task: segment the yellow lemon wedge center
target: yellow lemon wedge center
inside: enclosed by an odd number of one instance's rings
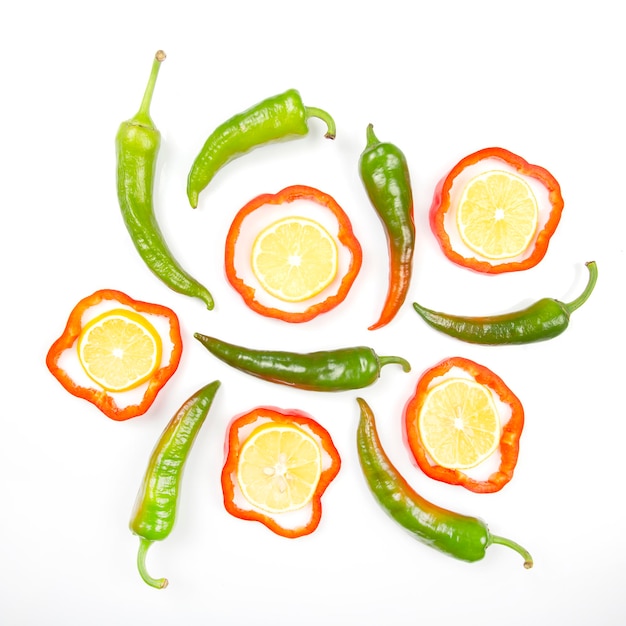
[[[313,220],[297,216],[291,216],[274,222],[261,231],[254,241],[251,257],[252,269],[261,286],[270,294],[281,300],[289,302],[302,302],[320,293],[335,279],[338,267],[338,252],[335,240],[322,225]]]
[[[498,447],[501,434],[500,417],[492,395],[489,389],[473,380],[461,378],[449,378],[429,389],[418,417],[418,429],[424,447],[435,463],[443,467],[454,469],[467,469],[475,467],[488,458]]]
[[[249,503],[265,511],[273,513],[282,513],[299,509],[308,504],[314,495],[320,479],[322,468],[322,459],[320,447],[315,438],[298,426],[286,425],[266,424],[260,426],[253,431],[244,443],[240,451],[237,469],[237,479],[243,495]]]
[[[536,198],[529,184],[521,177],[506,171],[492,170],[473,177],[464,189],[457,211],[457,226],[462,240],[468,248],[486,258],[494,260],[512,258],[523,254],[532,242],[538,227],[538,206]]]
[[[161,363],[162,345],[161,337],[151,323],[143,315],[126,309],[114,309],[97,316],[85,325],[78,339],[78,354],[81,365],[88,376],[96,383],[109,391],[125,391],[136,387],[150,378]]]

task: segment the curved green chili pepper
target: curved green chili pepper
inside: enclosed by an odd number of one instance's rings
[[[597,281],[597,267],[594,261],[586,263],[589,273],[589,279],[586,287],[579,297],[567,304],[550,298],[544,298],[519,311],[494,316],[470,317],[456,316],[434,311],[415,303],[413,305],[418,314],[432,327],[441,332],[467,342],[487,345],[510,344],[524,344],[551,339],[563,333],[568,328],[571,313],[584,304],[591,294]]]
[[[290,139],[308,134],[309,129],[307,124],[308,118],[315,117],[322,119],[327,125],[326,137],[334,140],[336,132],[335,122],[329,114],[318,108],[304,106],[298,91],[291,89],[283,93],[266,99],[246,110],[235,115],[217,127],[208,138],[193,163],[188,176],[187,193],[192,208],[197,208],[199,194],[211,181],[219,169],[231,161],[257,147],[271,142]]]
[[[380,142],[374,133],[372,123],[367,126],[367,145],[360,158],[359,165],[360,175],[371,202],[384,225],[388,244],[390,265],[389,272],[389,285],[386,300],[379,319],[369,330],[377,329],[391,322],[404,302],[410,285],[415,241],[415,228],[413,218],[413,199],[408,166],[404,154],[393,144]]]
[[[137,250],[148,267],[159,279],[176,292],[203,300],[209,310],[214,308],[213,298],[207,289],[186,272],[174,258],[165,241],[155,216],[153,206],[153,184],[156,162],[160,144],[160,134],[150,116],[149,109],[159,69],[165,55],[162,51],[158,51],[153,62],[152,69],[140,108],[136,115],[120,125],[116,138],[117,174],[117,190],[119,203],[126,227]]]
[[[410,371],[410,364],[402,357],[386,356],[380,357],[369,347],[353,347],[327,351],[304,353],[252,350],[228,343],[196,332],[193,336],[200,341],[213,355],[234,368],[267,381],[296,387],[307,390],[332,392],[356,389],[371,385],[379,378],[381,369],[384,365],[392,363],[401,365],[405,372]]]
[[[360,418],[357,433],[357,447],[360,464],[369,488],[383,509],[399,524],[415,536],[419,541],[455,558],[473,563],[483,558],[488,547],[493,544],[507,545],[524,557],[524,567],[529,568],[533,565],[532,557],[526,549],[511,540],[491,534],[486,524],[478,518],[464,515],[445,509],[430,502],[415,492],[392,464],[381,445],[372,411],[363,399],[357,398],[360,408]]]
[[[168,537],[174,525],[182,475],[187,457],[199,431],[209,411],[220,382],[214,381],[200,389],[183,404],[167,425],[153,451],[141,486],[138,493],[130,521],[130,530],[140,538],[137,564],[140,575],[147,584],[156,588],[164,588],[168,583],[167,578],[155,579],[148,574],[145,562],[147,550],[153,542],[162,540]]]

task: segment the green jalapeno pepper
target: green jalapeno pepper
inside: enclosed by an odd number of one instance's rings
[[[156,588],[165,588],[169,582],[166,578],[156,579],[148,575],[145,562],[147,550],[153,542],[162,540],[168,537],[174,525],[182,475],[187,458],[199,431],[207,416],[220,382],[214,381],[200,389],[183,404],[165,428],[153,451],[142,483],[136,499],[130,522],[130,530],[140,538],[137,566],[142,579],[149,585]]]
[[[374,496],[384,510],[399,524],[415,536],[419,541],[455,558],[469,562],[474,562],[482,559],[490,545],[499,544],[508,546],[524,557],[524,567],[529,568],[533,565],[532,557],[525,548],[508,539],[491,534],[486,524],[478,518],[457,513],[431,503],[417,493],[392,464],[382,447],[376,428],[374,414],[363,398],[358,398],[360,417],[357,433],[357,447],[360,464],[367,483]]]
[[[390,265],[388,293],[379,320],[368,329],[377,329],[391,322],[404,302],[410,285],[415,241],[415,228],[413,218],[413,198],[407,161],[402,151],[393,144],[380,142],[374,133],[372,123],[367,126],[367,145],[360,158],[359,165],[360,175],[370,200],[384,226],[388,244]]]
[[[188,176],[187,193],[192,208],[197,208],[199,194],[210,182],[218,171],[229,162],[264,144],[281,140],[286,140],[306,135],[309,130],[307,122],[310,117],[318,117],[327,124],[326,138],[334,139],[336,132],[335,122],[327,112],[317,108],[305,106],[298,92],[293,88],[283,93],[266,99],[225,121],[210,134],[193,163]]]
[[[231,344],[196,332],[193,336],[200,341],[213,355],[234,368],[267,381],[313,391],[322,391],[331,392],[357,389],[371,385],[379,378],[381,369],[384,365],[392,363],[401,365],[405,372],[410,371],[410,365],[404,358],[392,356],[379,356],[369,347],[354,347],[308,353],[298,353],[282,351],[270,351],[254,350]]]
[[[119,204],[126,227],[139,254],[148,267],[163,283],[176,292],[203,300],[209,310],[214,308],[213,298],[207,289],[185,271],[173,256],[166,243],[155,216],[153,204],[153,183],[157,157],[160,145],[160,133],[151,118],[149,110],[158,72],[165,55],[162,51],[157,51],[140,108],[136,115],[120,125],[116,138],[117,174],[117,189]]]
[[[413,305],[418,314],[432,327],[441,332],[466,342],[486,345],[511,344],[524,344],[546,340],[556,337],[565,331],[569,324],[571,313],[584,304],[591,294],[597,281],[597,267],[594,261],[585,264],[589,271],[588,283],[579,297],[567,304],[551,298],[543,298],[524,309],[514,312],[493,316],[471,317],[457,316],[434,311],[415,303]]]

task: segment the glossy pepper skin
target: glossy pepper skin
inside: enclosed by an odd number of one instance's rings
[[[521,310],[500,315],[472,317],[453,315],[434,311],[415,303],[413,305],[417,313],[433,328],[448,335],[469,343],[489,345],[526,344],[551,339],[563,333],[569,325],[571,313],[584,304],[591,294],[597,281],[597,265],[594,261],[586,263],[589,274],[588,283],[579,297],[567,304],[553,298],[544,298]]]
[[[120,125],[115,141],[117,162],[117,187],[118,199],[125,225],[140,256],[151,271],[165,284],[177,293],[201,299],[210,311],[214,306],[213,298],[207,289],[183,269],[173,256],[165,240],[155,216],[153,198],[154,175],[161,137],[159,132],[151,118],[149,110],[158,72],[165,55],[162,51],[158,51],[153,62],[152,69],[140,108],[136,115]]]
[[[366,387],[377,381],[383,366],[392,363],[401,365],[405,372],[410,371],[410,365],[404,358],[392,356],[378,356],[372,348],[360,346],[308,353],[298,353],[283,351],[271,351],[255,350],[228,343],[196,332],[193,336],[215,356],[234,368],[267,381],[307,390],[332,392],[350,390]]]
[[[147,573],[145,561],[147,550],[153,542],[163,540],[168,537],[174,526],[182,476],[186,461],[200,429],[206,418],[220,384],[219,380],[215,381],[200,389],[183,404],[165,428],[153,451],[143,480],[136,499],[130,522],[130,530],[140,538],[140,545],[137,560],[138,570],[143,580],[149,585],[156,588],[165,588],[169,581],[165,578],[155,579]]]
[[[298,91],[291,89],[279,94],[268,98],[240,113],[236,114],[221,124],[210,134],[193,163],[188,175],[187,194],[192,207],[197,209],[199,193],[206,188],[218,171],[229,162],[262,145],[281,140],[287,140],[306,135],[309,130],[307,122],[312,117],[318,117],[327,124],[326,138],[334,139],[336,132],[335,122],[330,115],[321,109],[305,106]]]
[[[380,142],[374,133],[373,124],[367,126],[367,145],[360,158],[359,165],[360,176],[371,203],[379,216],[384,226],[388,244],[390,268],[388,293],[379,320],[368,329],[373,330],[384,326],[393,320],[406,298],[411,279],[415,240],[415,229],[413,215],[413,199],[409,171],[405,156],[401,150],[393,144]]]
[[[469,562],[474,562],[484,558],[487,548],[494,543],[508,546],[524,557],[524,567],[529,568],[533,565],[532,557],[522,546],[508,539],[491,534],[484,522],[477,518],[460,514],[446,509],[429,502],[415,491],[393,465],[383,449],[378,435],[372,410],[362,398],[358,398],[360,417],[357,433],[357,447],[360,464],[367,483],[374,497],[390,517],[416,537],[419,541],[455,558]]]

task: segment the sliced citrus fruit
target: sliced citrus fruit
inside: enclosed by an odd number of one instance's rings
[[[267,423],[256,428],[245,441],[240,451],[237,469],[237,479],[244,497],[254,506],[271,513],[282,513],[299,509],[308,504],[315,495],[322,472],[322,457],[319,445],[311,435],[296,425]]]
[[[537,200],[529,184],[521,176],[502,170],[490,170],[472,178],[464,189],[457,211],[457,223],[461,239],[470,249],[488,259],[504,259],[516,257],[525,252],[532,242],[538,227],[538,205]]]
[[[425,449],[435,462],[443,467],[454,469],[465,469],[477,466],[491,455],[499,445],[501,429],[500,417],[490,390],[474,380],[462,378],[449,378],[435,385],[428,390],[418,418],[418,429]]]
[[[290,302],[302,302],[320,293],[333,281],[337,273],[338,263],[338,252],[335,240],[322,225],[311,219],[298,216],[290,216],[274,222],[261,231],[254,241],[251,257],[253,271],[257,279],[266,291],[279,299]]]
[[[78,353],[80,362],[86,373],[92,380],[108,391],[125,391],[136,387],[150,378],[161,363],[162,343],[160,336],[151,323],[142,315],[128,309],[112,309],[96,317],[86,324],[78,339]]]

